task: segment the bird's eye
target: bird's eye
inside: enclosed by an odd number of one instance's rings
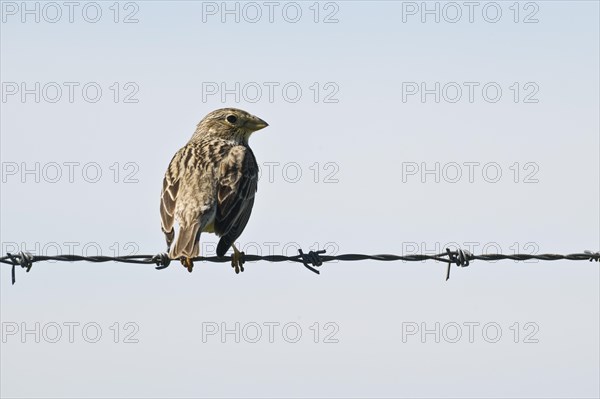
[[[237,117],[233,115],[228,115],[226,118],[226,119],[229,123],[234,124],[237,122]]]

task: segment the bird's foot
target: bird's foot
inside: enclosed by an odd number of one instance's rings
[[[191,273],[193,269],[193,263],[192,258],[184,257],[182,257],[181,260],[182,265],[187,268],[188,272],[190,272]]]
[[[236,274],[238,274],[241,272],[239,271],[244,272],[244,266],[243,268],[244,258],[244,253],[237,250],[236,246],[232,246],[234,251],[232,258],[231,264],[234,269]]]

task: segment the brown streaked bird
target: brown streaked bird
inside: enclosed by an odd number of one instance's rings
[[[202,119],[188,143],[176,153],[171,161],[165,174],[161,196],[161,226],[166,238],[170,259],[180,259],[183,265],[191,272],[193,267],[192,258],[199,255],[199,240],[202,232],[215,233],[220,239],[217,248],[217,256],[224,256],[231,246],[234,251],[232,263],[236,273],[244,270],[240,260],[240,253],[233,243],[243,231],[250,217],[257,188],[258,168],[254,155],[248,144],[248,139],[252,133],[268,126],[265,121],[242,110],[233,108],[226,108],[213,111]],[[175,238],[174,224],[176,220],[179,226],[178,234]]]

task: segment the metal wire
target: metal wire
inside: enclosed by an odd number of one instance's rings
[[[446,281],[450,276],[450,267],[454,264],[460,267],[465,267],[475,260],[487,261],[508,260],[523,261],[535,259],[545,261],[567,260],[578,261],[587,260],[600,262],[600,252],[583,251],[585,252],[565,255],[557,254],[515,254],[511,255],[501,254],[491,254],[473,255],[469,251],[458,249],[453,251],[447,248],[446,252],[433,255],[416,254],[403,256],[388,254],[370,255],[358,254],[324,255],[326,250],[305,252],[300,249],[299,254],[294,256],[272,255],[263,256],[246,254],[242,253],[241,263],[247,262],[263,261],[279,263],[287,261],[301,263],[308,269],[315,273],[321,273],[315,268],[321,266],[324,262],[337,261],[361,261],[365,260],[386,261],[400,261],[416,262],[428,260],[438,261],[447,263]],[[155,255],[134,255],[113,257],[105,256],[58,255],[54,256],[33,255],[27,252],[20,252],[16,254],[9,253],[5,256],[0,258],[0,263],[12,265],[12,285],[16,281],[15,270],[16,266],[20,266],[29,272],[33,263],[52,260],[71,262],[85,261],[94,263],[113,262],[137,264],[154,264],[156,269],[160,270],[168,267],[171,260],[165,252]],[[223,263],[232,261],[232,256],[216,257],[218,256],[192,258],[194,261]]]

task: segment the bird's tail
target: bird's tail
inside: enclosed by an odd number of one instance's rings
[[[192,258],[199,255],[199,242],[200,234],[199,223],[194,223],[188,226],[180,226],[178,235],[174,244],[171,248],[169,255],[171,259],[177,259],[184,257]]]
[[[226,236],[221,237],[217,246],[217,251],[216,249],[217,256],[222,257],[225,255],[233,243],[233,239],[232,241],[231,238],[226,235]]]

